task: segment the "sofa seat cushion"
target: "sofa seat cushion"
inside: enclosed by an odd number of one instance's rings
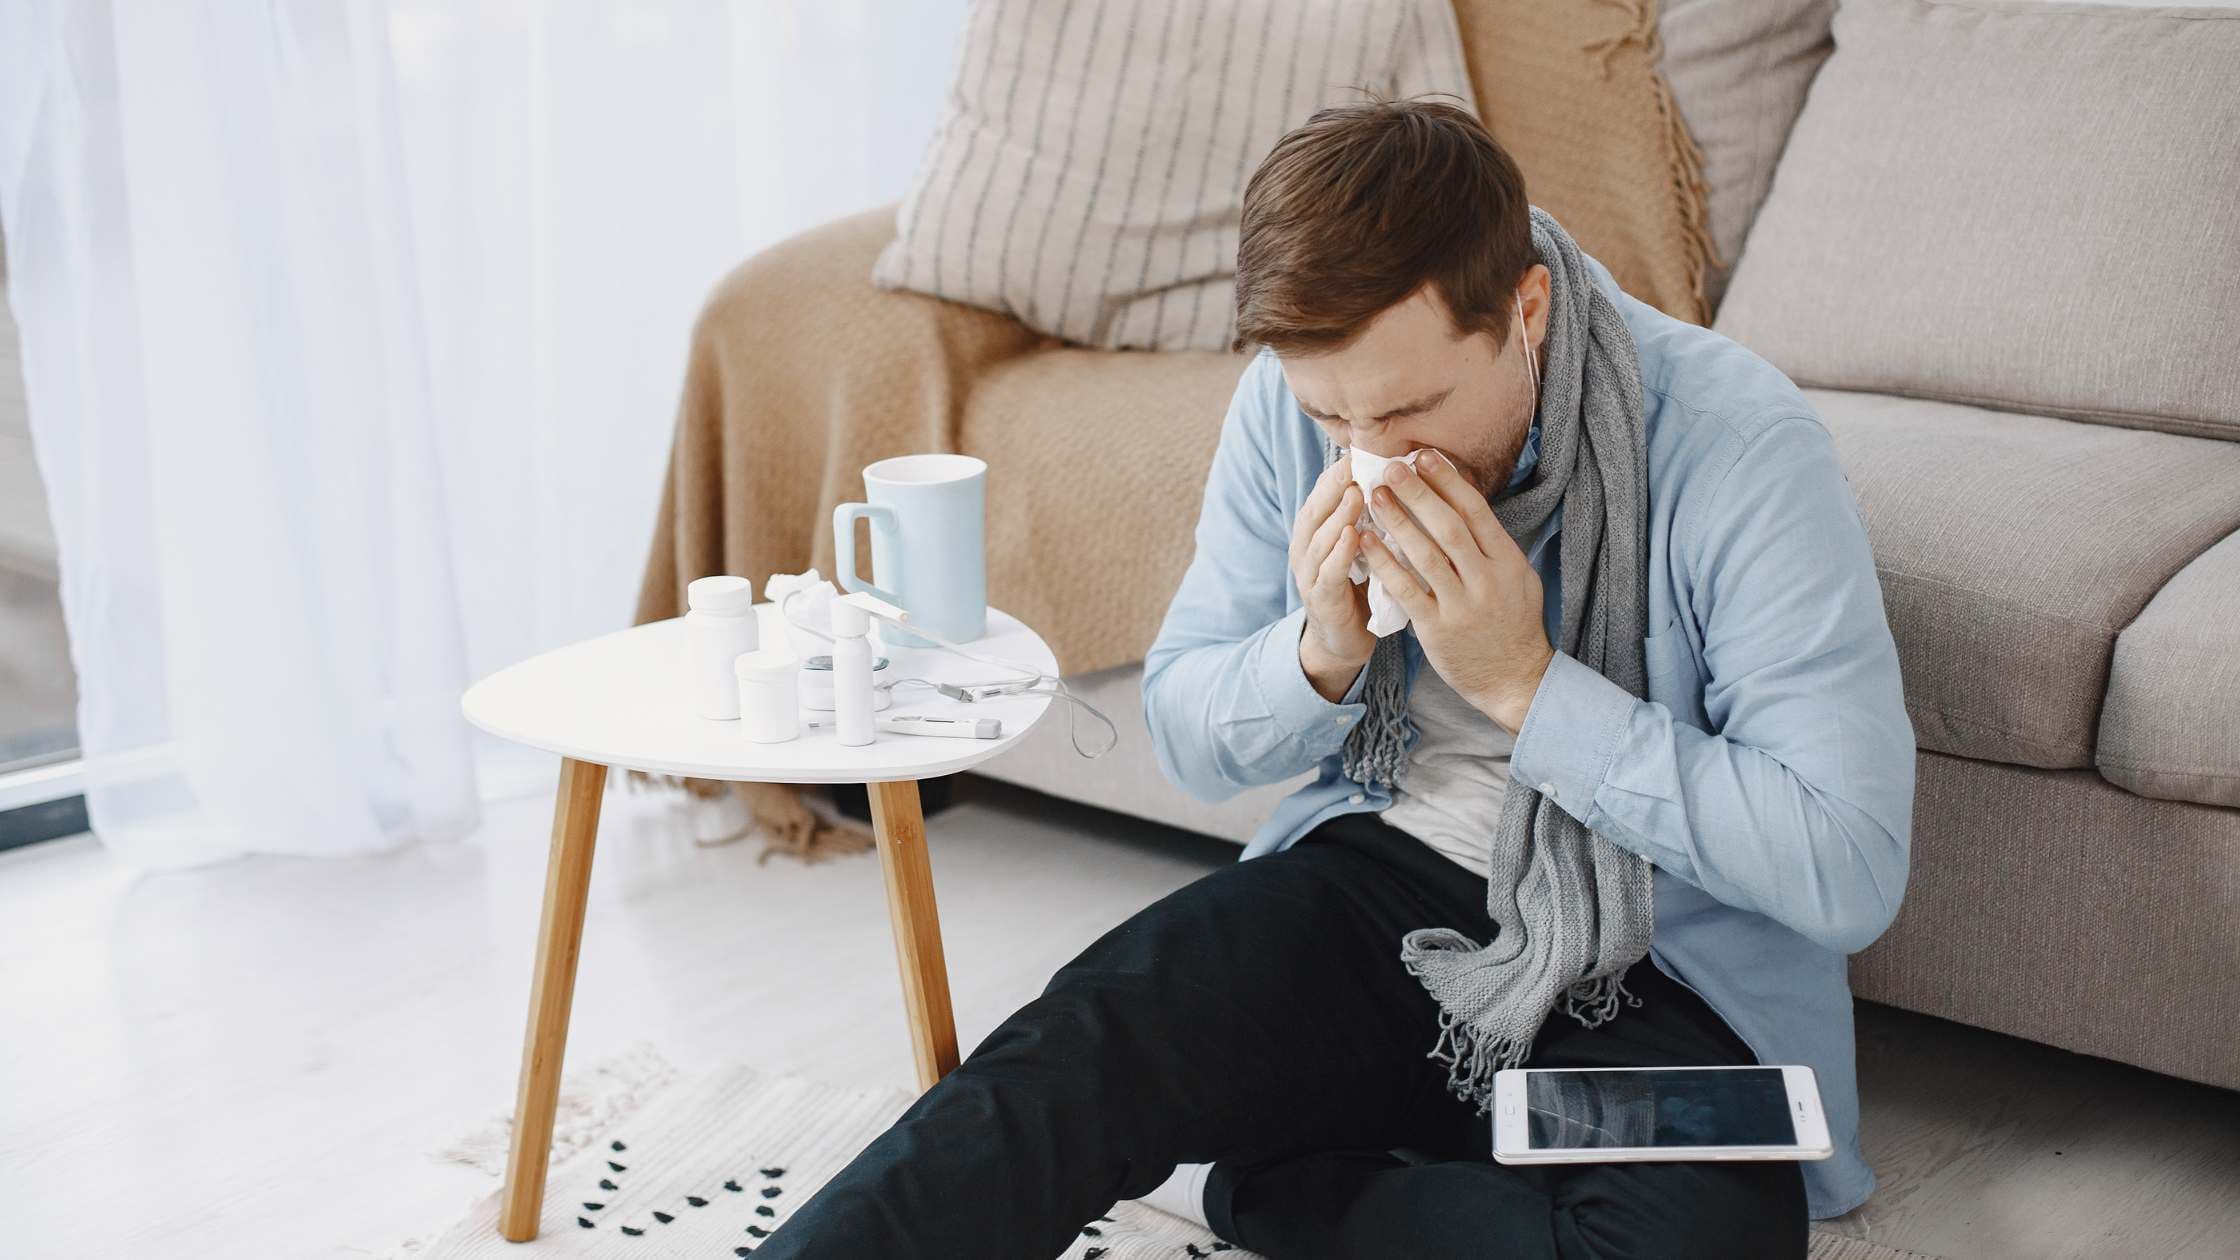
[[[2104,777],[2142,796],[2240,807],[2240,534],[2225,538],[2176,574],[2117,638],[2105,707],[2100,724],[2097,762]]]
[[[1231,398],[1249,357],[1209,352],[1142,354],[1065,348],[1039,351],[993,366],[975,382],[964,410],[956,449],[989,462],[986,505],[989,602],[1024,619],[1046,638],[1066,673],[1083,673],[1142,660],[1189,563],[1204,485]]]
[[[1940,752],[2044,768],[2094,766],[2098,724],[2117,638],[2177,572],[2240,525],[2240,444],[1881,395],[1808,389],[1833,436],[1866,520],[1903,669],[1908,705],[1921,746]]]

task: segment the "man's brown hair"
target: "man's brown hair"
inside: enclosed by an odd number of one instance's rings
[[[1458,336],[1481,331],[1506,338],[1515,286],[1534,261],[1527,196],[1519,167],[1474,116],[1451,103],[1414,98],[1323,109],[1281,139],[1252,176],[1244,195],[1236,276],[1237,348],[1266,345],[1280,353],[1312,353],[1340,348],[1358,335],[1377,314],[1405,299],[1426,282],[1434,284],[1454,316]]]

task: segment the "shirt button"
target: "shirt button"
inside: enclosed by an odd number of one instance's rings
[[[1338,724],[1343,725],[1347,723],[1351,720],[1350,715],[1345,715],[1341,714],[1336,716],[1333,720]]]
[[[1543,795],[1551,798],[1555,797],[1556,789],[1552,782],[1543,782],[1538,787],[1537,791]]]
[[[1349,803],[1358,805],[1365,801],[1365,794],[1357,792],[1350,795],[1348,798]]]

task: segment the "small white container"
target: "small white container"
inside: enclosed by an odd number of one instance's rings
[[[762,744],[790,741],[799,735],[798,660],[782,648],[774,647],[737,656],[733,664],[742,729],[748,740]]]
[[[740,715],[733,661],[740,655],[758,650],[759,638],[751,582],[737,576],[714,576],[696,580],[687,586],[688,610],[686,616],[696,708],[701,717],[717,720],[737,720]]]

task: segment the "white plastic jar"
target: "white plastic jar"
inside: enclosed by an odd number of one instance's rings
[[[752,582],[737,576],[711,576],[690,583],[687,590],[688,611],[684,619],[687,625],[694,702],[701,717],[718,720],[737,720],[740,715],[737,682],[733,666],[737,657],[760,648]]]
[[[748,740],[760,743],[784,742],[796,738],[799,732],[798,661],[782,644],[736,657],[734,667],[742,729]]]

